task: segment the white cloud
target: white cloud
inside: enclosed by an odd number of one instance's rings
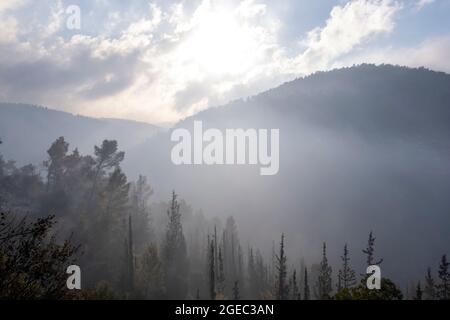
[[[9,43],[15,41],[18,33],[18,22],[16,18],[10,15],[6,15],[7,11],[15,10],[15,9],[19,8],[25,4],[27,0],[1,0],[0,3],[0,43]]]
[[[2,17],[0,14],[0,44],[3,43],[10,43],[15,41],[16,39],[17,34],[18,30],[18,23],[16,19],[12,17],[6,16],[8,17]]]
[[[295,62],[299,73],[309,73],[316,70],[321,70],[328,69],[335,59],[347,54],[366,41],[379,34],[392,32],[394,25],[394,20],[396,12],[402,7],[398,2],[387,0],[356,0],[349,2],[343,6],[335,6],[331,12],[330,17],[327,21],[325,26],[316,28],[309,32],[306,40],[302,42],[306,48],[305,52],[296,58]]]
[[[26,3],[26,0],[1,0],[0,3],[0,13],[7,10],[13,10],[18,8]]]
[[[415,9],[418,11],[425,7],[426,6],[431,4],[435,2],[435,0],[418,0],[415,4]]]

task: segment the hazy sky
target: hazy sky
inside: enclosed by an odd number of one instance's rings
[[[450,0],[355,0],[351,1],[311,0],[243,0],[148,1],[142,0],[123,1],[119,0],[0,0],[0,101],[40,104],[53,108],[91,116],[126,118],[156,123],[173,122],[210,106],[222,104],[232,99],[248,96],[278,85],[285,81],[316,71],[365,62],[390,63],[412,66],[425,66],[432,69],[450,72]],[[78,5],[81,10],[81,30],[69,30],[66,26],[68,15],[65,10],[71,5]]]

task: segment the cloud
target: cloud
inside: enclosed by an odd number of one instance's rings
[[[395,25],[394,21],[395,15],[402,6],[397,2],[386,0],[357,0],[349,2],[343,6],[335,6],[332,10],[325,26],[315,28],[308,33],[306,40],[303,41],[303,45],[307,48],[304,53],[298,56],[295,61],[298,71],[302,73],[308,73],[317,70],[327,69],[334,60],[350,52],[357,46],[377,35],[391,32]]]
[[[8,0],[0,3],[0,100],[41,104],[77,113],[105,117],[127,118],[152,122],[173,122],[211,106],[223,104],[231,100],[255,94],[297,77],[319,70],[326,70],[343,63],[365,59],[392,61],[396,54],[382,56],[376,47],[366,51],[382,35],[392,35],[403,2],[391,0],[352,0],[333,7],[325,21],[310,30],[296,30],[296,25],[283,26],[283,16],[276,16],[270,5],[259,0],[198,0],[194,2],[174,1],[152,3],[134,2],[126,5],[122,2],[82,1],[82,28],[79,32],[64,30],[66,0],[30,2]],[[408,53],[412,64],[421,62],[431,66],[446,58],[438,53],[446,50],[445,42],[429,44],[436,50],[427,52],[425,45]],[[281,28],[292,28],[298,35],[297,40],[287,42],[279,37]]]
[[[424,8],[424,7],[429,5],[435,2],[435,0],[418,0],[415,4],[415,9],[418,11]]]
[[[18,33],[18,22],[16,18],[10,15],[7,15],[8,11],[12,11],[20,7],[25,4],[25,0],[2,0],[0,3],[0,43],[9,43],[15,41]]]
[[[18,24],[17,20],[12,17],[2,17],[0,14],[0,43],[8,43],[13,42],[16,40],[18,29]]]
[[[0,3],[0,13],[1,13],[8,10],[13,10],[18,8],[26,3],[26,0],[2,0]]]

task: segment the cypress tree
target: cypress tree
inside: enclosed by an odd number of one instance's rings
[[[332,270],[331,266],[329,266],[326,254],[326,242],[323,245],[323,251],[322,260],[320,264],[319,271],[318,279],[316,284],[317,290],[316,294],[318,299],[329,299],[331,294],[332,288],[332,279],[331,281]]]
[[[304,292],[303,294],[304,300],[310,300],[310,290],[308,280],[308,273],[307,268],[305,265],[304,282]]]
[[[276,265],[276,267],[278,275],[277,278],[277,292],[276,294],[277,300],[286,300],[287,298],[287,287],[286,283],[287,269],[286,262],[287,264],[287,259],[285,255],[284,246],[284,234],[282,234],[281,238],[279,255],[276,256],[277,267]]]
[[[447,260],[447,259],[446,255],[442,255],[441,262],[439,268],[438,274],[440,281],[440,282],[437,286],[439,299],[444,300],[449,300],[450,298],[450,277],[449,268],[450,264]]]
[[[342,264],[342,268],[339,272],[338,277],[338,290],[350,288],[356,284],[356,280],[355,271],[351,268],[350,264],[350,260],[347,243],[344,247],[344,253],[342,257],[341,255]]]
[[[177,195],[173,192],[170,206],[167,212],[168,218],[169,218],[164,245],[163,256],[165,271],[165,283],[168,296],[169,299],[183,299],[187,296],[188,286],[187,282],[189,271],[189,267],[186,244],[181,223],[181,219],[180,206],[177,200]]]

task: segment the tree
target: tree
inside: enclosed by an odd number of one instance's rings
[[[249,250],[247,271],[248,275],[248,280],[249,296],[254,299],[262,299],[266,297],[269,293],[267,292],[268,290],[267,269],[264,263],[263,257],[258,249],[255,254],[253,249],[251,247]]]
[[[284,234],[282,234],[281,239],[279,253],[276,257],[276,261],[277,279],[277,291],[276,296],[277,300],[286,300],[288,297],[288,288],[286,283],[287,271],[287,259],[285,255],[284,246]]]
[[[370,290],[368,289],[364,279],[362,279],[360,284],[357,286],[342,290],[332,297],[337,300],[403,300],[403,294],[398,288],[391,280],[386,278],[381,278],[381,290]]]
[[[225,228],[223,232],[223,249],[224,269],[226,281],[226,287],[230,289],[234,286],[234,282],[237,281],[242,284],[243,282],[244,276],[239,270],[240,266],[239,247],[240,249],[239,238],[237,228],[234,218],[231,216],[227,218]]]
[[[188,290],[187,281],[189,270],[186,243],[183,232],[181,220],[180,206],[178,202],[176,193],[173,190],[170,206],[167,212],[169,220],[164,243],[163,258],[165,271],[165,283],[167,294],[169,299],[185,299]]]
[[[297,279],[296,270],[294,269],[291,281],[292,293],[291,299],[294,300],[301,300],[301,296],[300,291],[298,285]]]
[[[163,267],[159,257],[157,246],[151,245],[146,248],[141,256],[138,261],[137,266],[137,279],[136,283],[138,291],[142,298],[147,299],[156,299],[160,298],[164,295],[163,272]]]
[[[217,286],[218,290],[217,294],[224,298],[225,295],[225,282],[224,265],[223,261],[222,252],[221,248],[219,246],[218,263],[219,263],[217,281]]]
[[[65,166],[64,164],[65,160],[68,150],[69,145],[64,139],[64,137],[60,137],[50,147],[47,152],[49,156],[49,160],[44,163],[47,168],[47,190],[55,192],[58,191],[62,191],[64,186],[63,186]]]
[[[323,245],[323,251],[322,260],[319,267],[319,273],[317,282],[316,286],[317,290],[316,295],[318,299],[329,299],[331,295],[332,287],[332,279],[331,281],[332,270],[331,266],[329,266],[326,254],[326,242]]]
[[[240,297],[239,282],[237,281],[234,282],[233,291],[233,300],[240,300]]]
[[[417,285],[416,292],[414,299],[415,300],[422,300],[423,294],[423,290],[422,292],[420,281],[419,281]]]
[[[0,212],[0,299],[63,299],[72,297],[66,286],[67,275],[66,268],[75,263],[75,259],[78,249],[67,240],[61,244],[57,243],[56,238],[51,233],[56,223],[55,216],[49,216],[32,221],[15,213],[7,212]]]
[[[450,298],[450,277],[449,268],[450,264],[447,260],[447,259],[446,255],[443,255],[439,266],[438,275],[440,282],[437,286],[437,292],[439,299],[444,300],[449,300]]]
[[[337,292],[341,291],[343,289],[342,282],[342,270],[339,270],[338,273],[338,279],[337,288]]]
[[[49,159],[43,163],[47,170],[47,184],[46,193],[41,204],[43,212],[57,212],[59,215],[67,209],[69,197],[66,190],[65,181],[66,166],[65,165],[69,144],[64,139],[64,137],[60,137],[54,142],[48,150]]]
[[[152,238],[152,233],[150,227],[150,213],[149,202],[150,198],[153,194],[153,190],[147,182],[147,178],[141,175],[140,174],[137,181],[131,185],[130,196],[130,211],[133,218],[133,226],[136,242],[136,251],[139,252],[148,245]]]
[[[304,289],[303,294],[304,300],[310,300],[310,290],[308,280],[308,273],[307,268],[305,265],[304,280]]]
[[[217,232],[217,228],[215,224],[214,227],[214,237],[213,235],[214,243],[214,257],[215,271],[216,277],[219,273],[218,268],[219,268],[218,257],[218,243]]]
[[[135,266],[134,262],[135,258],[134,254],[133,243],[132,219],[129,215],[128,224],[128,236],[125,241],[125,248],[124,271],[124,276],[123,274],[124,282],[124,290],[128,292],[134,292],[134,282]]]
[[[124,152],[118,152],[118,146],[117,141],[113,140],[104,140],[101,147],[96,146],[94,147],[95,161],[95,167],[94,172],[93,183],[91,189],[89,198],[88,205],[90,205],[94,195],[97,190],[98,181],[101,176],[105,170],[110,170],[110,169],[118,167],[123,160],[125,155]]]
[[[427,274],[425,278],[425,282],[424,295],[426,300],[432,300],[436,299],[436,289],[435,282],[432,276],[430,267],[427,270]]]
[[[350,263],[350,259],[347,244],[345,244],[344,249],[344,253],[342,257],[341,255],[342,264],[342,268],[339,272],[338,277],[338,292],[342,289],[346,289],[356,284],[356,280],[355,271],[351,268]]]
[[[214,249],[215,251],[214,245],[214,241],[210,241],[210,247],[208,260],[209,274],[209,290],[210,298],[211,300],[215,300],[216,296],[215,279],[216,278],[215,273],[215,268]]]
[[[104,215],[101,220],[102,220],[102,228],[111,228],[113,224],[119,222],[121,215],[124,215],[127,210],[128,202],[128,196],[130,185],[127,181],[127,178],[120,168],[116,168],[110,175],[104,193],[105,202],[104,209]]]
[[[376,263],[375,261],[374,254],[375,249],[374,248],[376,238],[374,237],[373,236],[373,232],[371,231],[369,235],[368,243],[367,248],[362,251],[367,256],[366,260],[367,262],[367,266],[376,265],[380,265],[383,261],[383,259],[379,259]]]

